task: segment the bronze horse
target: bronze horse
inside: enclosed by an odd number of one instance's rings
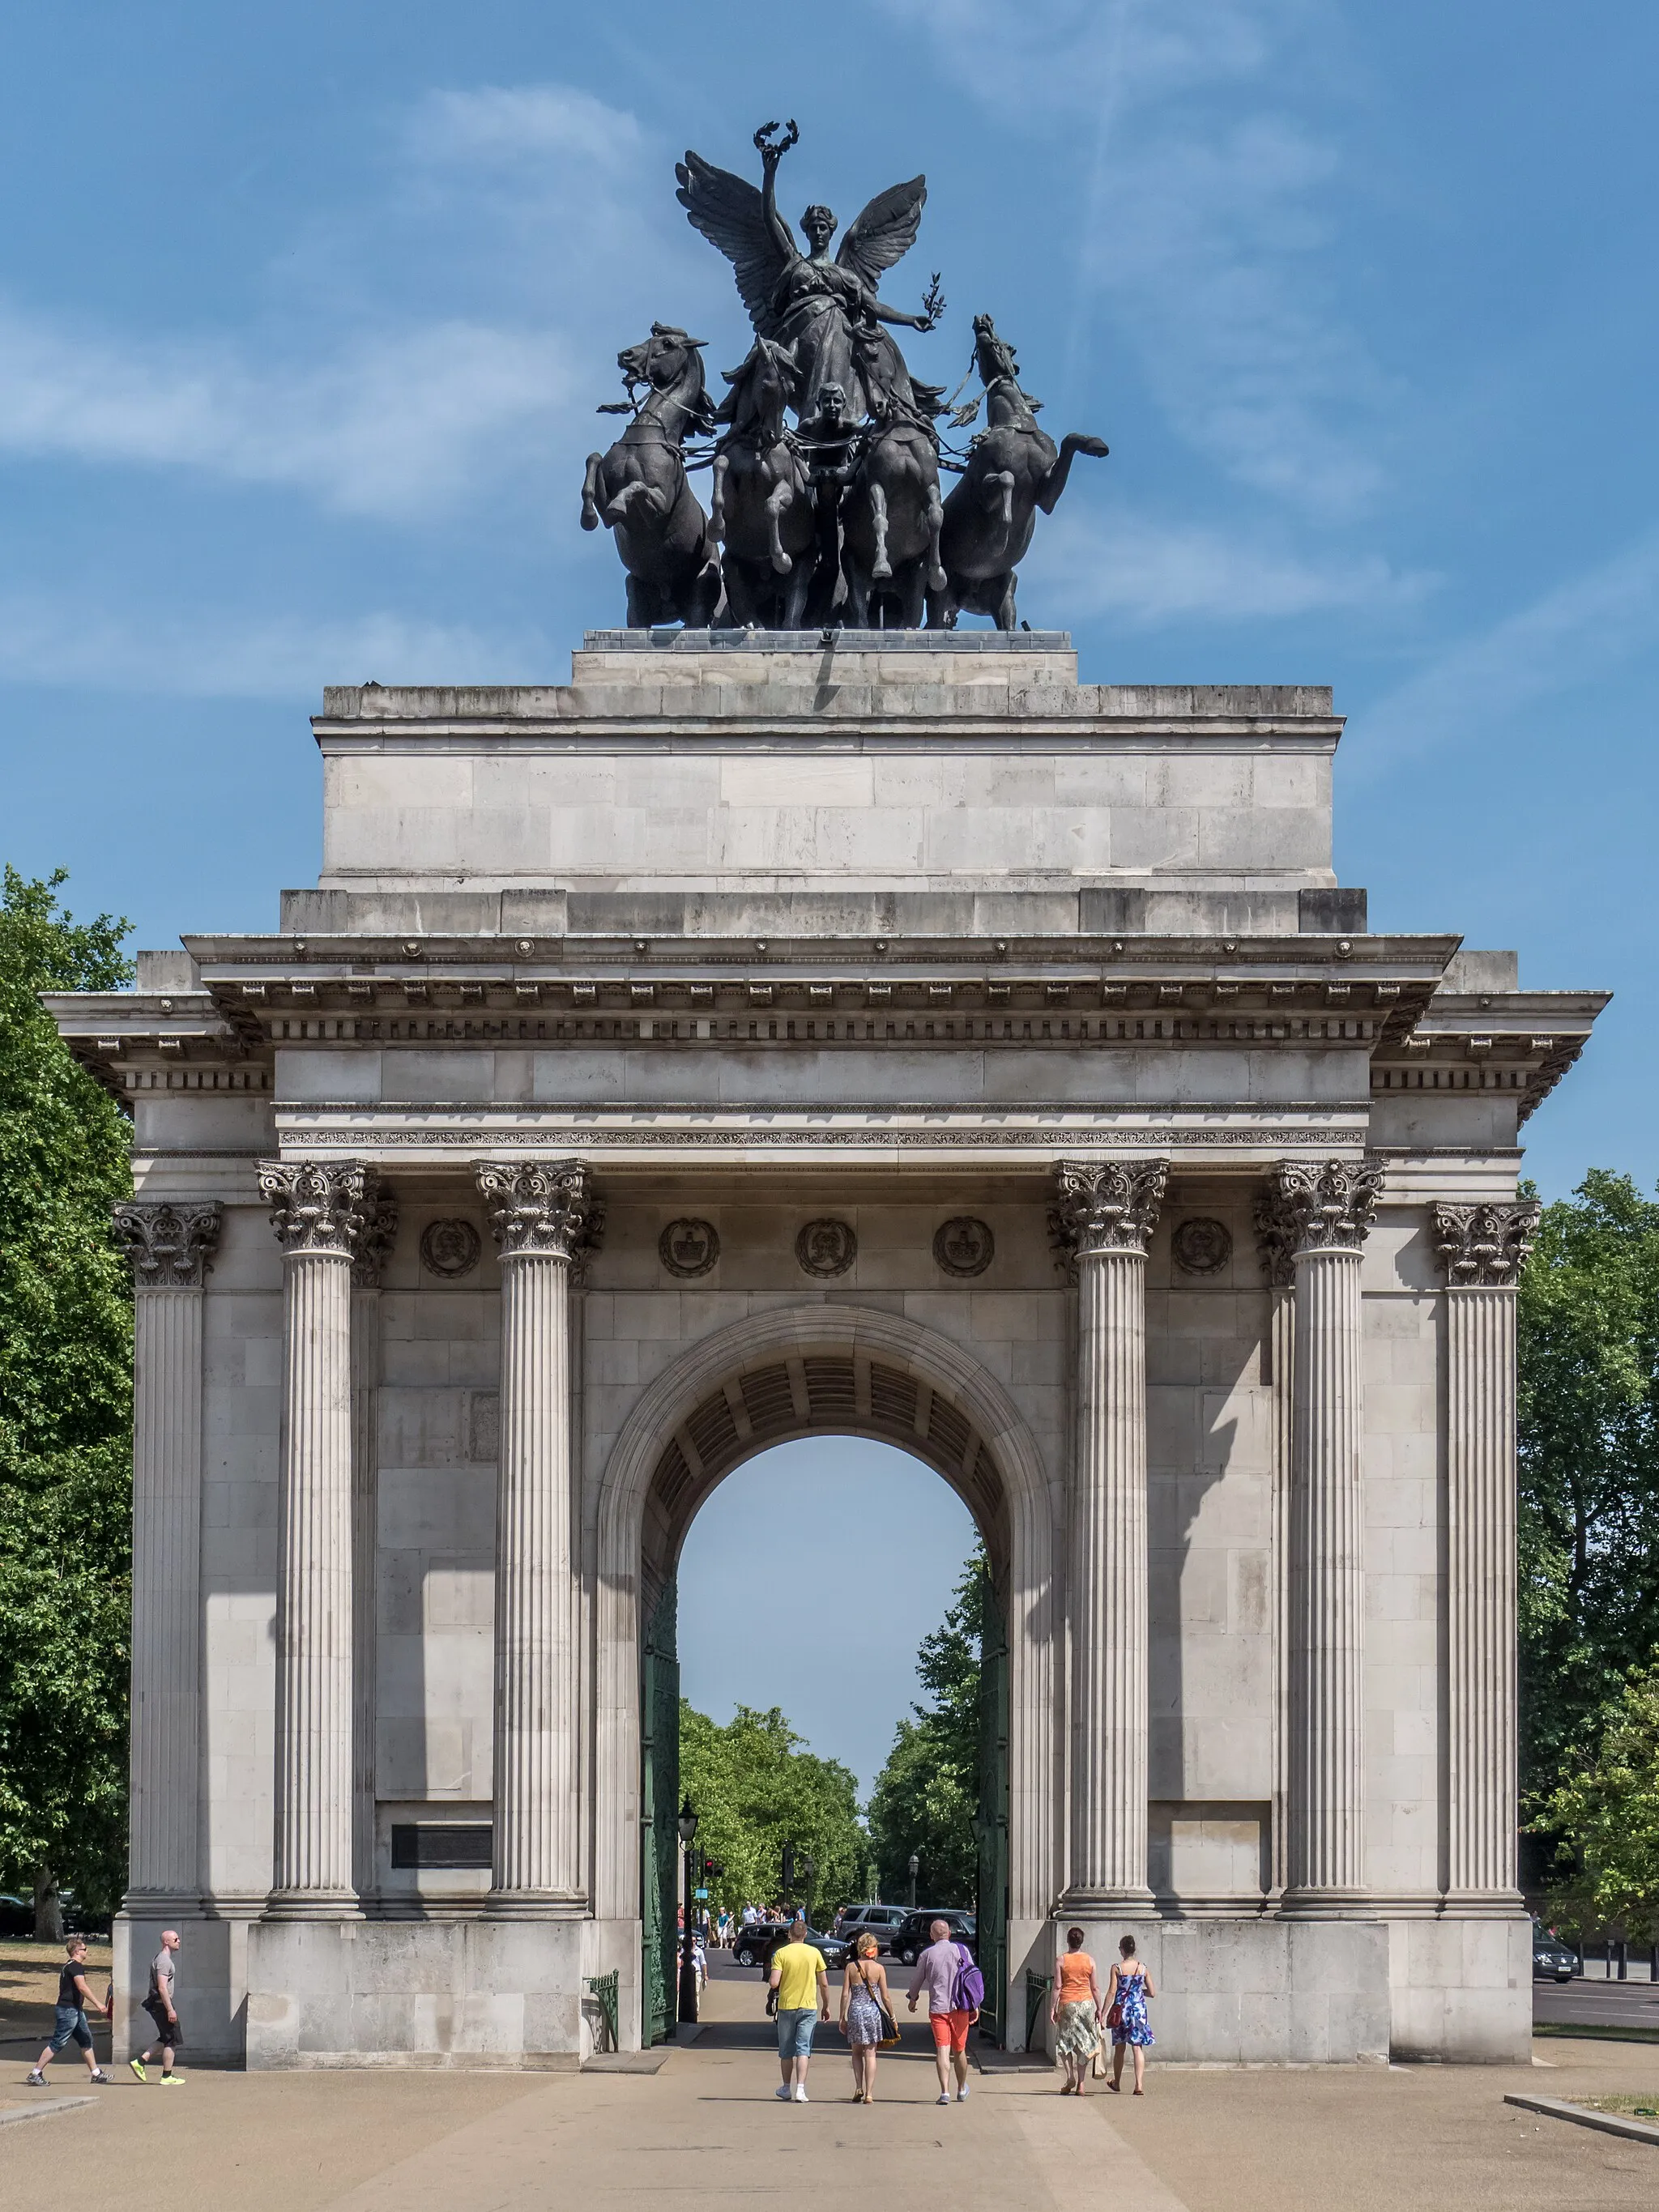
[[[842,510],[842,570],[847,589],[846,619],[849,627],[921,627],[928,595],[948,588],[941,559],[942,505],[939,487],[938,439],[932,425],[942,396],[934,386],[914,384],[896,347],[874,321],[866,318],[855,346],[874,423],[861,434]]]
[[[793,629],[801,627],[818,561],[818,531],[807,464],[798,442],[787,430],[784,410],[794,401],[799,385],[793,351],[762,337],[738,369],[726,374],[732,389],[714,418],[732,424],[715,451],[710,532],[720,543],[728,619],[737,625]]]
[[[720,581],[717,550],[707,516],[690,489],[683,456],[688,434],[707,434],[714,427],[714,413],[705,389],[700,342],[677,328],[653,323],[650,337],[617,356],[630,398],[601,411],[634,410],[634,421],[606,453],[588,456],[582,495],[581,526],[591,532],[602,522],[614,532],[627,574],[627,621],[633,629],[678,622],[689,628],[711,627],[720,602]]]
[[[966,470],[945,501],[940,552],[947,582],[929,592],[928,627],[952,627],[958,611],[989,615],[1004,631],[1017,628],[1016,567],[1030,545],[1037,511],[1051,514],[1066,485],[1073,459],[1079,453],[1103,459],[1109,450],[1103,440],[1087,434],[1068,433],[1058,448],[1036,422],[1036,403],[1022,391],[1013,350],[997,335],[989,315],[975,317],[975,362],[986,390],[987,426],[970,445]]]

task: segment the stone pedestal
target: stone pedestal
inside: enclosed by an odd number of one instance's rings
[[[1095,1164],[1061,1163],[1057,1169],[1056,1231],[1078,1281],[1077,1420],[1072,1575],[1073,1675],[1071,1855],[1067,1898],[1078,1910],[1093,1903],[1150,1903],[1147,1869],[1148,1626],[1145,1297],[1146,1249],[1164,1192],[1168,1163],[1153,1160]]]
[[[477,1175],[500,1249],[502,1278],[501,1408],[495,1612],[495,1715],[492,1912],[538,1914],[581,1910],[583,1899],[576,1780],[575,1605],[572,1578],[572,1401],[570,1293],[573,1277],[603,1227],[580,1162],[549,1165],[480,1164]]]

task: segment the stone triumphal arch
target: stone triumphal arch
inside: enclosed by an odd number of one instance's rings
[[[325,863],[318,887],[283,893],[278,928],[142,955],[136,991],[50,1001],[72,1048],[134,1115],[135,1200],[118,1217],[137,1295],[132,1855],[116,1956],[125,2033],[159,1925],[185,1929],[183,1991],[197,2046],[253,2064],[577,2064],[592,2048],[611,1974],[624,2046],[665,2028],[649,1965],[661,1936],[674,1577],[684,1529],[711,1487],[766,1443],[824,1430],[899,1441],[957,1488],[987,1536],[1005,1634],[1004,1790],[984,1818],[981,1890],[997,2032],[1020,2045],[1059,1919],[1087,1923],[1097,1953],[1133,1928],[1161,1984],[1161,2047],[1190,2058],[1516,2057],[1529,2033],[1529,1949],[1515,1863],[1513,1291],[1533,1217],[1516,1195],[1521,1125],[1583,1047],[1601,994],[1522,991],[1513,958],[1435,933],[1377,933],[1331,868],[1331,774],[1340,726],[1319,689],[1084,686],[1058,633],[594,633],[557,688],[329,690],[314,727],[325,764]]]

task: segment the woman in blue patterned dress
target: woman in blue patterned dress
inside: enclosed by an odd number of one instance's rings
[[[1135,1956],[1135,1939],[1127,1934],[1120,1939],[1121,1961],[1112,1966],[1107,1994],[1107,2014],[1114,2046],[1112,2075],[1108,2087],[1115,2093],[1120,2092],[1126,2045],[1133,2050],[1135,2096],[1144,2095],[1146,2051],[1155,2041],[1148,2021],[1147,2000],[1157,1994],[1145,1967]]]
[[[844,1978],[839,2025],[848,2043],[854,2081],[854,2102],[873,2104],[878,2050],[890,2021],[890,2004],[885,1972],[879,1961],[877,1937],[866,1930],[857,1938],[854,1956],[848,1960]]]

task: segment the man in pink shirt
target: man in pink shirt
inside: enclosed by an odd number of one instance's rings
[[[949,2105],[952,2067],[956,2074],[957,2101],[966,2101],[969,2094],[966,2045],[969,2030],[978,2013],[964,2008],[952,2008],[955,1987],[963,1954],[951,1939],[948,1923],[937,1918],[930,1924],[930,1945],[919,1954],[908,1996],[908,2007],[914,2013],[921,1992],[926,1988],[940,2092],[937,2103]]]

